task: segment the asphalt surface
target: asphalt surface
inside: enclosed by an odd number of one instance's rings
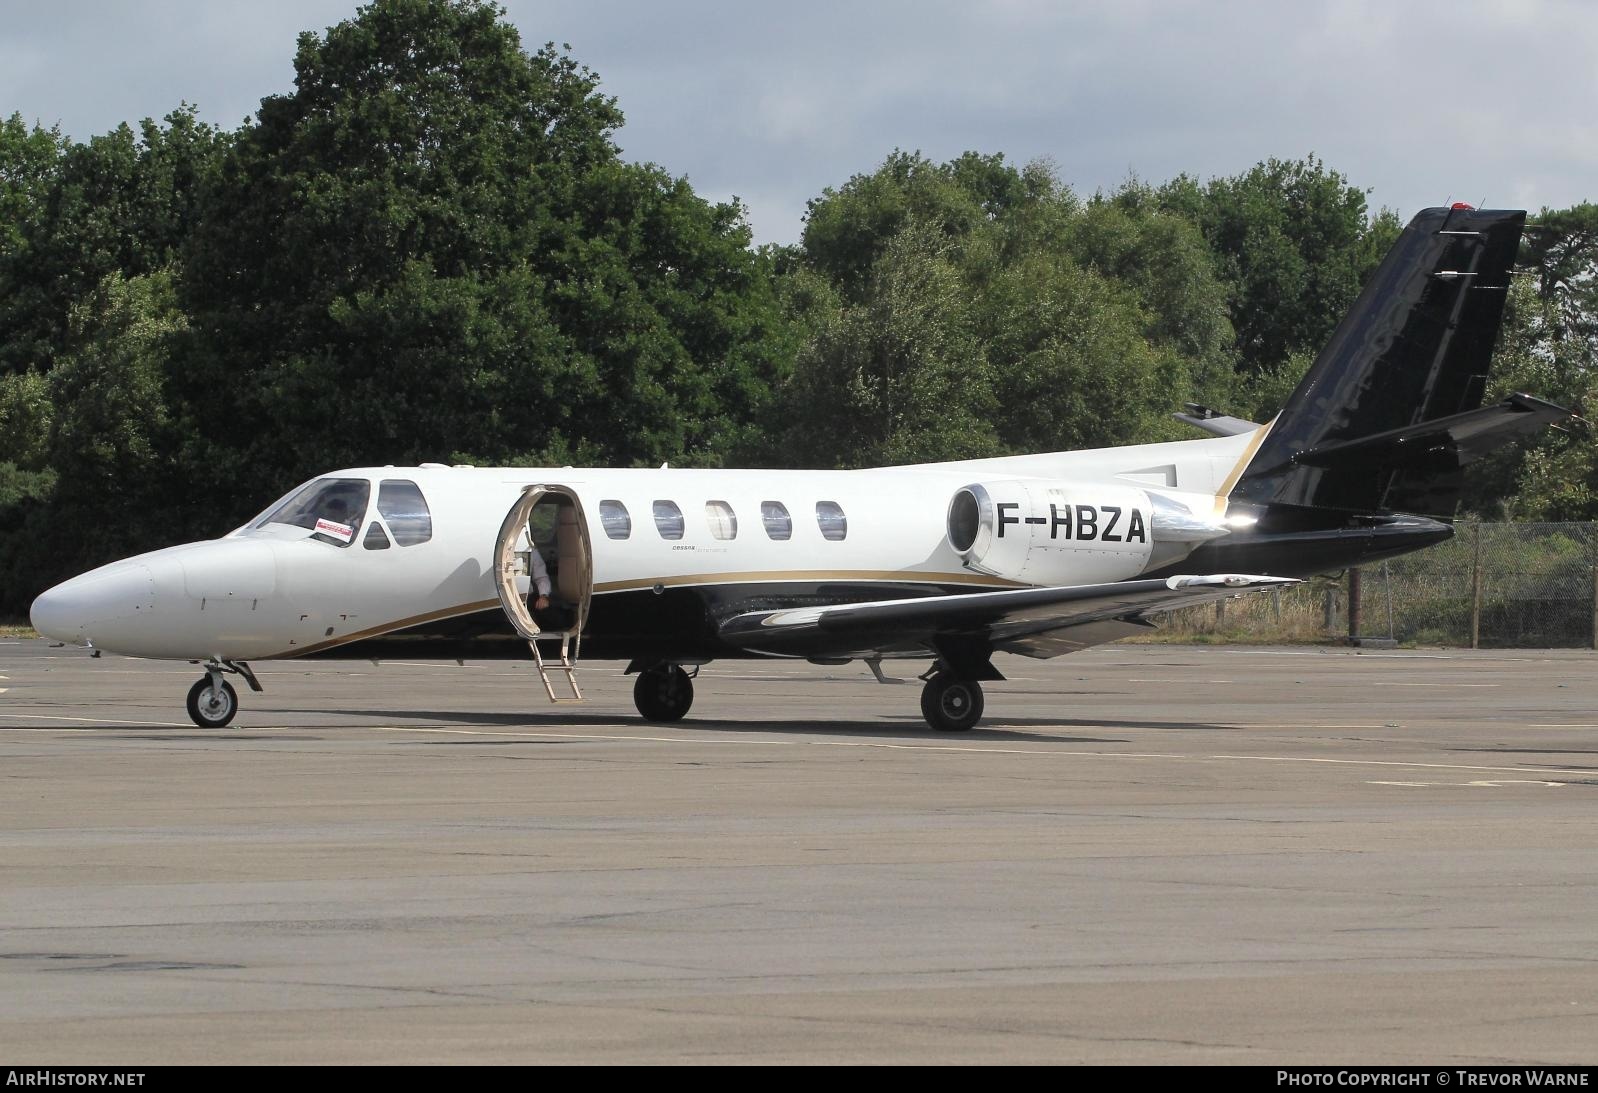
[[[1371,652],[1115,645],[1045,663],[1003,657],[1013,682],[989,685],[985,726],[965,735],[934,734],[919,721],[918,685],[880,686],[864,669],[763,662],[711,664],[701,675],[691,719],[672,727],[642,723],[617,663],[585,670],[586,705],[549,707],[526,665],[265,664],[233,727],[201,731],[181,711],[194,667],[116,659],[10,639],[0,651],[0,1063],[904,1062],[1459,1063],[1598,1062],[1598,659],[1584,652]]]

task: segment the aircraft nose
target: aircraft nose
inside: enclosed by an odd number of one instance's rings
[[[89,645],[95,639],[95,630],[101,625],[149,611],[153,606],[154,575],[148,567],[138,563],[122,562],[71,579],[49,589],[37,597],[30,608],[30,621],[40,634],[55,640],[78,645]]]
[[[54,640],[75,644],[82,644],[81,630],[87,620],[83,618],[69,588],[70,581],[41,593],[33,602],[30,609],[30,620],[34,629],[41,635]]]

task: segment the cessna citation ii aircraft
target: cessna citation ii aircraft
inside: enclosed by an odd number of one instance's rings
[[[1572,415],[1526,394],[1483,408],[1487,371],[1526,214],[1456,207],[1425,210],[1410,223],[1278,416],[1264,426],[1196,410],[1182,419],[1214,435],[1208,439],[881,469],[816,472],[644,469],[490,469],[434,465],[345,469],[309,481],[224,538],[156,551],[107,565],[45,591],[32,605],[33,626],[51,639],[137,657],[188,660],[205,666],[186,701],[191,719],[204,728],[228,725],[239,707],[228,673],[261,690],[250,662],[299,657],[408,658],[529,657],[551,701],[578,700],[577,655],[629,660],[640,714],[670,722],[688,713],[697,667],[720,658],[792,657],[830,665],[863,659],[881,680],[883,659],[930,658],[920,706],[933,729],[969,730],[983,714],[982,682],[1002,680],[994,652],[1049,658],[1149,629],[1152,615],[1401,554],[1449,538],[1463,465],[1513,436]]]

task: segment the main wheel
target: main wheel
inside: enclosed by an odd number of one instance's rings
[[[691,678],[679,665],[665,664],[640,672],[635,683],[634,696],[636,708],[645,719],[658,722],[670,722],[679,720],[686,715],[693,702],[693,687]]]
[[[956,679],[939,671],[927,681],[921,697],[921,708],[926,721],[934,730],[948,732],[969,730],[978,722],[984,710],[984,697],[978,682]]]
[[[238,710],[237,694],[231,684],[224,680],[219,688],[214,687],[208,674],[199,680],[191,688],[187,697],[187,712],[196,725],[202,728],[221,728],[230,723]]]

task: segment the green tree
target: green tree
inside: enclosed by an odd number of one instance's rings
[[[32,430],[44,429],[46,477],[0,498],[0,568],[6,577],[4,608],[20,612],[39,590],[84,569],[142,547],[184,538],[197,521],[185,494],[180,462],[181,434],[176,427],[165,377],[174,341],[183,337],[187,323],[178,309],[169,270],[138,277],[109,274],[93,292],[70,309],[66,349],[48,377],[49,410],[36,401],[42,377],[13,378],[8,393],[25,395],[4,405],[8,414],[24,401]],[[9,465],[0,462],[0,482]]]
[[[1004,162],[1002,155],[985,156],[971,152],[940,166],[920,154],[895,151],[873,173],[854,176],[839,189],[826,188],[820,196],[808,202],[802,249],[806,264],[829,279],[846,300],[861,299],[870,289],[869,282],[875,262],[913,219],[921,226],[918,230],[938,232],[951,246],[950,259],[963,268],[969,265],[960,252],[969,247],[996,246],[998,238],[987,230],[1025,204],[1039,200],[1034,181]]]
[[[1270,159],[1235,177],[1212,179],[1206,186],[1184,174],[1159,188],[1156,199],[1162,208],[1181,214],[1199,226],[1221,265],[1221,274],[1231,287],[1230,319],[1235,330],[1239,372],[1250,379],[1279,371],[1294,354],[1313,354],[1321,348],[1401,229],[1396,216],[1385,210],[1371,217],[1364,192],[1312,155],[1297,161]],[[1124,193],[1119,200],[1131,205],[1147,202],[1143,193]],[[1278,406],[1241,407],[1246,412],[1269,414]]]
[[[1112,197],[1095,197],[1072,222],[1068,248],[1079,264],[1131,290],[1146,317],[1144,333],[1150,344],[1184,362],[1187,387],[1167,393],[1168,400],[1225,403],[1232,390],[1236,364],[1235,335],[1228,314],[1228,290],[1217,269],[1217,261],[1196,225],[1176,213],[1159,208],[1152,200],[1121,200],[1131,190],[1141,190],[1146,198],[1153,194],[1135,179]]]
[[[941,227],[911,220],[894,236],[874,262],[858,303],[836,307],[801,350],[788,396],[790,424],[784,446],[793,464],[816,466],[864,466],[949,460],[1000,452],[991,422],[991,381],[981,347],[974,336],[969,293],[950,257]]]
[[[42,374],[26,372],[0,376],[0,512],[20,502],[48,497],[57,477],[48,462],[48,438],[53,412],[48,381]],[[5,532],[0,531],[0,543]]]
[[[1144,187],[1139,202],[1101,199],[1082,205],[1044,161],[1020,169],[972,152],[942,165],[896,151],[871,175],[860,175],[811,202],[798,265],[829,282],[838,300],[833,318],[819,326],[800,354],[792,421],[803,422],[804,438],[789,446],[824,463],[858,464],[875,458],[952,459],[976,452],[1050,450],[1181,436],[1168,415],[1184,398],[1222,398],[1233,383],[1233,334],[1226,314],[1227,292],[1201,232],[1181,215],[1161,209]],[[936,395],[942,428],[890,415],[888,376],[913,377]],[[848,413],[810,422],[809,406],[827,406],[826,391],[847,391]],[[914,441],[887,443],[900,432]]]
[[[1513,281],[1488,393],[1489,402],[1519,390],[1566,405],[1589,419],[1598,403],[1598,206],[1584,203],[1565,210],[1543,209],[1527,226],[1519,262],[1526,275]],[[1598,519],[1598,445],[1591,425],[1583,421],[1529,436],[1473,466],[1467,480],[1466,506],[1491,518],[1551,521]]]
[[[983,340],[994,377],[999,431],[1006,450],[1017,452],[1054,451],[1188,437],[1169,417],[1174,398],[1191,389],[1186,364],[1180,355],[1149,340],[1150,317],[1138,307],[1135,290],[1061,257],[1038,253],[1007,267],[983,302]]]
[[[498,8],[473,0],[379,0],[324,34],[300,36],[295,93],[266,99],[231,151],[185,264],[184,290],[205,350],[184,357],[185,387],[206,391],[226,412],[198,422],[212,456],[205,462],[255,495],[330,465],[441,459],[457,452],[492,461],[583,453],[609,462],[714,461],[749,439],[749,424],[766,412],[770,384],[791,348],[765,259],[751,251],[741,207],[698,199],[686,182],[650,165],[624,164],[611,137],[623,117],[591,72],[553,46],[528,54]]]
[[[108,274],[143,275],[169,265],[192,229],[204,186],[217,166],[227,138],[196,118],[194,108],[185,104],[159,124],[147,118],[136,131],[126,124],[80,145],[63,139],[58,131],[26,130],[18,116],[0,124],[0,207],[7,213],[0,234],[0,374],[49,370],[67,344],[70,307],[93,292]]]

